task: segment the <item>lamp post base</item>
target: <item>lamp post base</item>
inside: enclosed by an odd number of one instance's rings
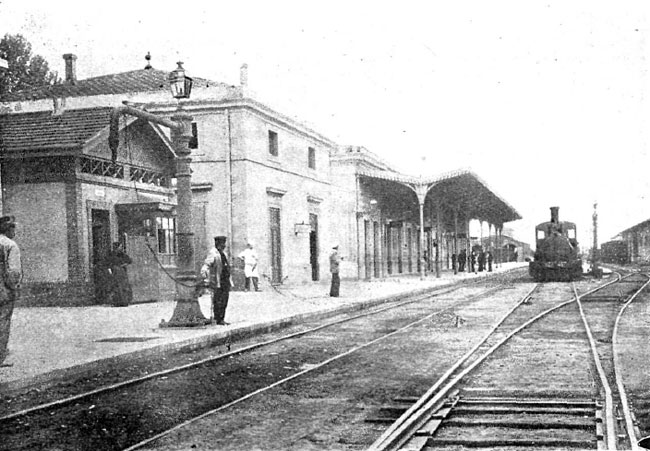
[[[210,320],[205,317],[201,310],[198,298],[200,287],[196,282],[197,278],[191,270],[190,272],[180,272],[177,275],[177,299],[175,308],[172,317],[169,321],[162,320],[159,327],[192,327],[203,326],[210,324]]]
[[[159,327],[191,327],[204,326],[210,324],[210,320],[204,317],[197,299],[182,299],[177,301],[172,317],[169,321],[162,320]]]

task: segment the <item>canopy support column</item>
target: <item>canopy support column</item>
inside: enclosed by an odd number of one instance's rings
[[[419,207],[419,215],[420,231],[419,235],[420,244],[420,248],[418,257],[420,262],[420,278],[424,279],[426,275],[426,262],[424,258],[424,251],[426,247],[425,235],[424,230],[424,204],[427,192],[428,192],[429,186],[425,185],[418,185],[414,187],[418,199]]]
[[[441,205],[439,199],[436,203],[436,244],[435,265],[436,277],[440,279],[440,256],[441,236],[442,231],[441,220]]]
[[[453,252],[456,257],[452,259],[453,271],[455,276],[458,272],[458,216],[458,210],[455,208],[453,212],[454,214],[454,227],[453,248]]]

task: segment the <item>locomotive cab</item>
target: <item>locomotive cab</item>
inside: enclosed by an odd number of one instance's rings
[[[578,247],[576,227],[575,223],[566,221],[560,222],[558,214],[559,207],[551,207],[551,221],[542,223],[536,226],[536,250],[534,256],[534,261],[529,264],[529,274],[537,281],[573,280],[582,276],[582,263],[578,256]]]

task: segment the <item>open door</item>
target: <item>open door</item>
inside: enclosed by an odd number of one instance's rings
[[[271,243],[270,241],[271,261],[271,283],[276,284],[282,284],[282,264],[281,241],[281,236],[280,209],[275,207],[269,207],[270,219],[270,235]]]
[[[318,281],[320,277],[319,276],[319,251],[318,228],[318,216],[315,214],[310,214],[310,223],[311,229],[309,234],[310,256],[310,260],[312,281]]]
[[[92,209],[91,214],[92,242],[92,254],[91,258],[93,266],[93,282],[95,293],[95,302],[103,304],[108,302],[107,297],[106,288],[108,280],[108,269],[105,263],[107,255],[111,248],[110,217],[108,210]]]

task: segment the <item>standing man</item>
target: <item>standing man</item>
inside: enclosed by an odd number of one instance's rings
[[[113,243],[113,249],[109,254],[107,260],[108,271],[112,281],[108,295],[112,302],[112,305],[117,307],[122,306],[127,306],[133,301],[133,294],[131,285],[128,278],[127,265],[132,263],[131,258],[124,252],[122,244],[119,240],[118,242]]]
[[[458,260],[459,272],[464,272],[467,259],[466,249],[461,249],[460,254],[459,252]]]
[[[9,338],[11,319],[15,303],[17,299],[22,275],[20,251],[18,246],[13,239],[15,235],[15,221],[13,216],[5,216],[0,218],[0,277],[3,281],[0,285],[0,365],[5,366],[3,363],[8,355],[8,351],[7,347]]]
[[[475,250],[472,250],[470,256],[469,255],[470,262],[469,260],[470,266],[470,272],[474,272],[475,274],[477,273],[476,269],[476,265],[477,255]]]
[[[218,236],[214,238],[215,248],[211,249],[207,256],[201,269],[201,274],[204,279],[207,279],[209,287],[212,289],[212,296],[213,318],[217,325],[229,325],[224,320],[229,297],[230,288],[233,284],[230,274],[230,266],[225,251],[227,238],[224,236]]]
[[[332,252],[330,255],[330,271],[332,275],[331,280],[330,297],[339,297],[340,280],[339,273],[339,269],[341,258],[338,253],[338,244],[335,244],[332,248]]]
[[[259,259],[257,253],[253,248],[253,244],[249,239],[246,249],[239,254],[239,258],[243,260],[244,264],[245,286],[245,291],[250,291],[251,287],[251,280],[254,287],[255,291],[261,291],[258,286],[259,273],[258,268],[258,263]]]

